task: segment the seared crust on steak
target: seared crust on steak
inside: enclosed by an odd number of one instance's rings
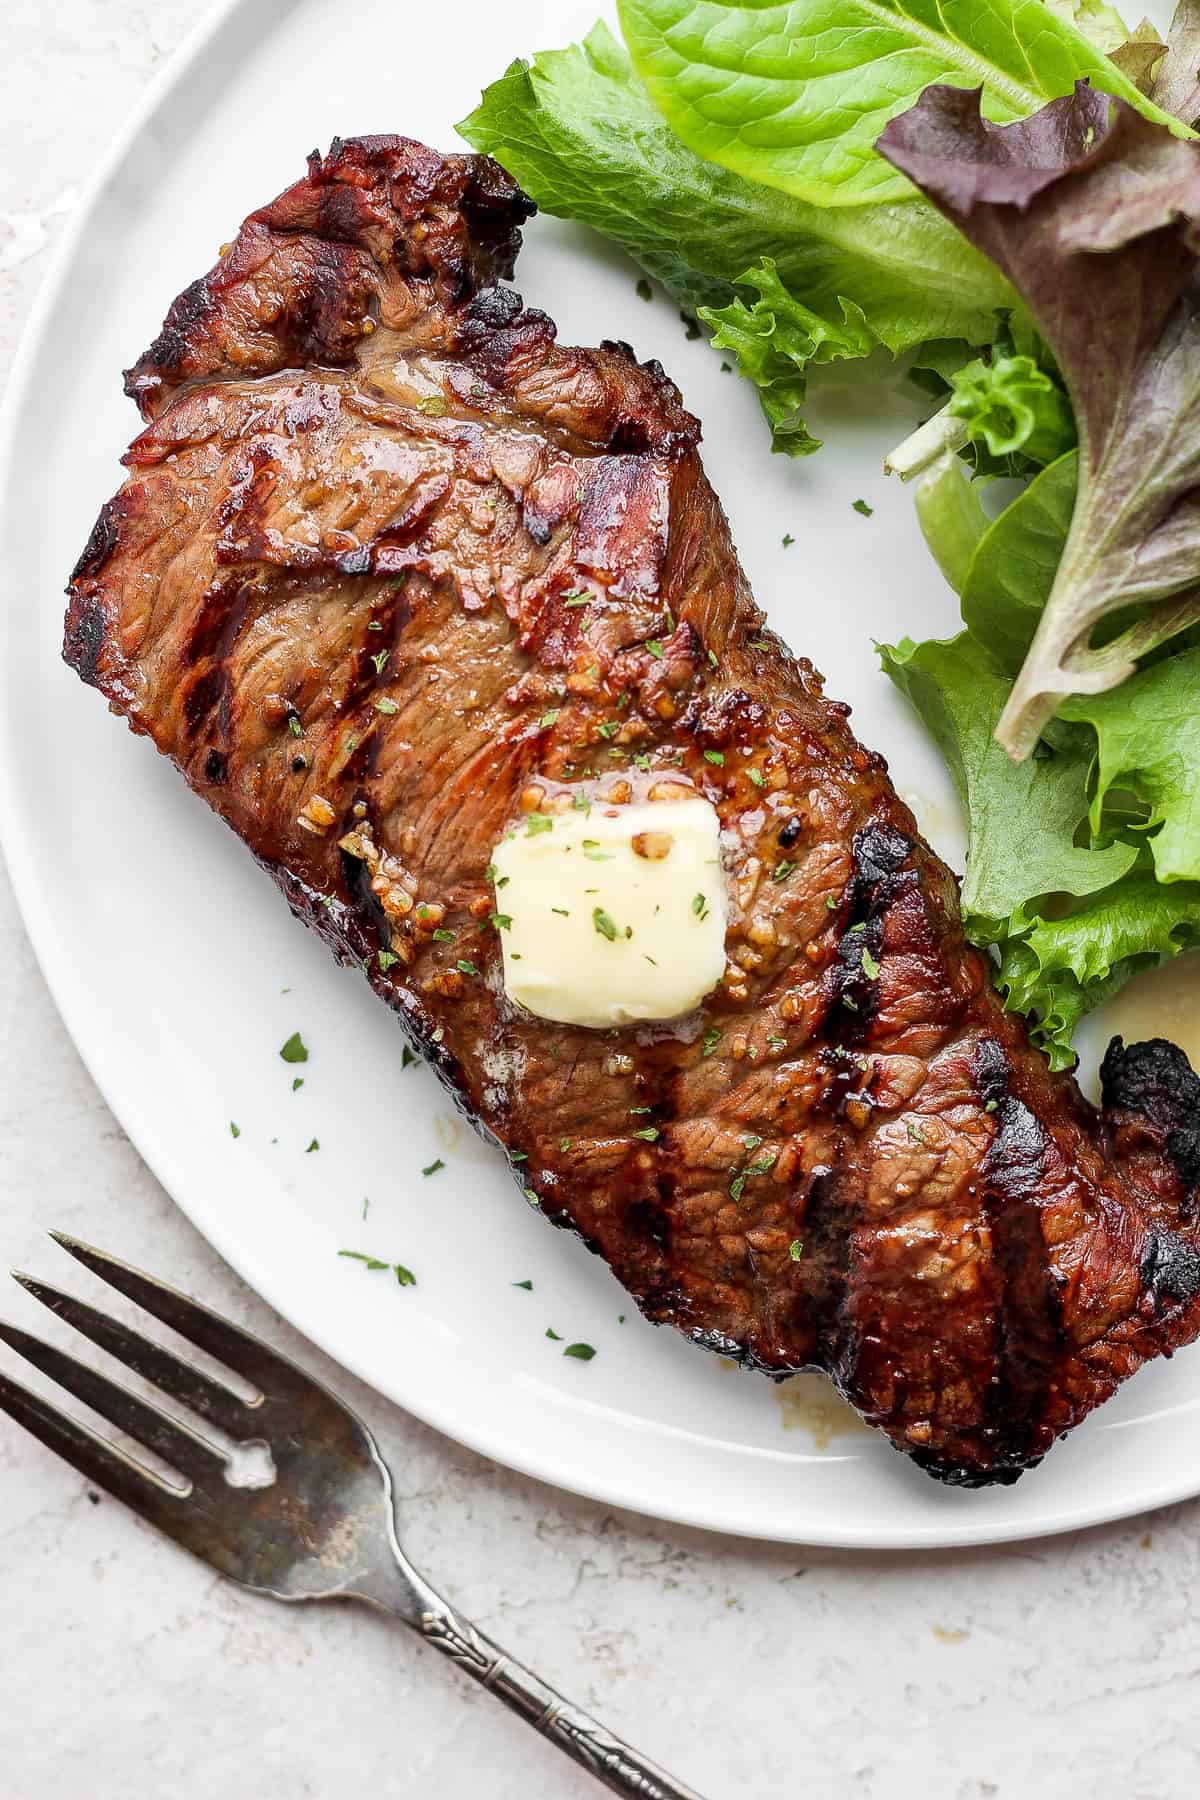
[[[550,320],[504,288],[531,205],[496,164],[381,136],[338,144],[280,199],[251,216],[215,268],[174,303],[161,336],[127,376],[146,421],[71,581],[65,655],[229,822],[339,956],[358,963],[484,1131],[508,1148],[527,1196],[606,1259],[647,1316],[771,1375],[820,1366],[858,1409],[934,1475],[968,1485],[1014,1479],[1143,1363],[1200,1331],[1200,1084],[1170,1045],[1112,1046],[1101,1114],[1048,1067],[994,993],[989,962],[963,940],[955,884],[813,670],[763,626],[697,453],[698,426],[657,364],[638,365],[628,347],[561,348]],[[685,1023],[602,1032],[544,1024],[506,1001],[487,870],[491,845],[524,808],[648,792],[664,782],[710,797],[730,848],[731,913],[725,981]]]

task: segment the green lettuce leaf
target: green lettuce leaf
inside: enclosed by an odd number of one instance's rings
[[[1118,992],[1131,977],[1186,950],[1200,949],[1200,889],[1193,885],[1162,887],[1151,876],[1134,874],[1060,918],[1038,918],[1025,936],[1007,938],[1000,946],[999,981],[1011,1009],[1035,1016],[1034,1037],[1048,1050],[1053,1067],[1067,1067],[1075,1060],[1070,1048],[1073,1032],[1082,1017]]]
[[[1078,476],[1078,452],[1073,448],[1042,470],[983,532],[972,555],[960,592],[963,621],[1011,677],[1016,675],[1026,655],[1053,584],[1072,516]]]
[[[965,928],[975,942],[988,944],[1008,935],[1050,895],[1093,895],[1128,873],[1138,861],[1138,848],[1120,842],[1099,848],[1079,847],[1074,840],[1089,813],[1088,778],[1094,747],[1087,732],[1068,732],[1059,748],[1016,769],[991,735],[1011,684],[968,632],[949,640],[880,647],[883,669],[911,702],[940,747],[966,810],[969,838],[962,902]]]
[[[1001,122],[1023,117],[1070,90],[1080,77],[1166,124],[1162,114],[1065,13],[1083,14],[1095,30],[1098,8],[1049,8],[1040,0],[620,0],[621,27],[638,72],[676,135],[699,155],[756,182],[780,189],[809,205],[845,208],[912,197],[907,182],[875,154],[875,142],[888,122],[913,104],[932,82],[984,90],[986,116]]]
[[[1027,353],[976,357],[951,375],[951,397],[946,406],[950,417],[963,421],[970,444],[985,450],[997,474],[1020,475],[1045,466],[1076,445],[1076,429],[1070,404],[1060,384]]]
[[[705,161],[684,146],[652,102],[625,49],[599,24],[583,43],[516,62],[483,92],[479,106],[458,127],[469,144],[498,158],[545,212],[587,224],[618,244],[684,308],[700,309],[760,392],[777,448],[801,454],[815,446],[800,418],[808,363],[866,354],[881,344],[896,355],[930,339],[951,341],[958,364],[997,334],[997,315],[1015,304],[1010,289],[990,264],[929,206],[917,200],[840,210],[808,205]]]
[[[1075,699],[1063,709],[1063,717],[1091,725],[1097,741],[1094,793],[1089,814],[1094,835],[1102,834],[1114,799],[1130,796],[1146,810],[1138,829],[1144,830],[1157,879],[1163,884],[1200,879],[1200,651],[1194,648],[1174,654],[1142,670],[1120,688],[1096,696]]]
[[[867,356],[881,344],[860,307],[842,298],[840,322],[832,323],[789,294],[780,279],[774,262],[767,258],[745,273],[738,285],[753,296],[745,300],[739,292],[725,308],[699,307],[697,316],[712,328],[712,346],[735,354],[740,372],[756,384],[763,410],[772,430],[772,449],[794,455],[812,453],[822,442],[809,433],[801,411],[807,395],[807,372],[810,366]]]
[[[994,740],[994,727],[1012,683],[969,632],[953,640],[880,647],[884,670],[917,710],[942,752],[966,810],[970,840],[961,902],[967,936],[998,954],[1000,983],[1009,1006],[1031,1016],[1033,1034],[1057,1068],[1072,1064],[1071,1034],[1084,1014],[1116,992],[1133,974],[1200,943],[1200,882],[1190,879],[1163,885],[1155,848],[1168,824],[1190,853],[1189,874],[1200,872],[1200,811],[1170,782],[1171,756],[1159,756],[1158,801],[1117,832],[1103,802],[1118,782],[1135,785],[1148,801],[1146,772],[1133,770],[1132,718],[1060,722],[1040,755],[1015,766]],[[1147,670],[1147,691],[1139,698],[1182,733],[1186,720],[1177,704],[1185,684],[1165,675],[1182,655]],[[1113,775],[1092,795],[1092,772],[1096,765]]]

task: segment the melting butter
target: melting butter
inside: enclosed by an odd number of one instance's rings
[[[596,1028],[677,1018],[693,1010],[724,974],[727,915],[726,886],[720,858],[719,821],[713,805],[699,796],[616,805],[598,799],[564,812],[530,814],[496,845],[492,858],[506,991],[513,1000],[545,1020]]]

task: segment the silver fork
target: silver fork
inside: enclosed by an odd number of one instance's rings
[[[179,1486],[168,1481],[21,1385],[0,1373],[0,1408],[90,1480],[105,1488],[166,1535],[240,1585],[285,1601],[352,1599],[396,1615],[615,1793],[647,1800],[701,1800],[509,1656],[450,1607],[409,1562],[396,1537],[391,1477],[370,1431],[339,1399],[265,1343],[163,1283],[63,1233],[53,1238],[88,1269],[248,1383],[256,1393],[246,1400],[193,1365],[83,1301],[22,1273],[14,1278],[49,1309],[146,1381],[251,1454],[240,1459],[118,1383],[24,1330],[0,1322],[0,1338],[37,1368],[179,1474]],[[268,1468],[253,1485],[231,1483],[255,1450]]]

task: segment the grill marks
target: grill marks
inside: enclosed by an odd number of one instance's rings
[[[1001,1479],[1015,1480],[1021,1470],[1040,1458],[1053,1438],[1045,1427],[1047,1391],[1056,1376],[1066,1349],[1059,1292],[1048,1267],[1039,1202],[1045,1191],[1049,1145],[1043,1128],[1029,1108],[1011,1092],[1012,1070],[1002,1045],[992,1037],[979,1043],[974,1061],[979,1090],[995,1121],[995,1131],[983,1165],[983,1213],[990,1230],[993,1250],[992,1284],[996,1318],[996,1374],[988,1389],[985,1425]]]
[[[130,479],[99,519],[72,582],[66,658],[182,767],[338,956],[359,963],[478,1126],[513,1151],[519,1183],[603,1255],[649,1316],[774,1375],[817,1363],[896,1445],[951,1482],[1009,1481],[1145,1359],[1200,1332],[1200,1084],[1170,1047],[1117,1048],[1106,1062],[1103,1122],[1065,1078],[1053,1078],[993,993],[988,964],[962,940],[954,884],[814,673],[764,630],[695,450],[699,430],[657,365],[637,366],[625,347],[561,348],[550,320],[489,283],[509,271],[528,204],[497,166],[384,137],[337,144],[296,187],[251,218],[215,271],[183,295],[129,383],[151,423],[129,451]],[[486,861],[530,783],[638,786],[664,775],[707,793],[719,810],[734,890],[726,978],[690,1022],[602,1034],[543,1025],[506,1002]],[[370,837],[353,856],[339,842],[355,824]]]

